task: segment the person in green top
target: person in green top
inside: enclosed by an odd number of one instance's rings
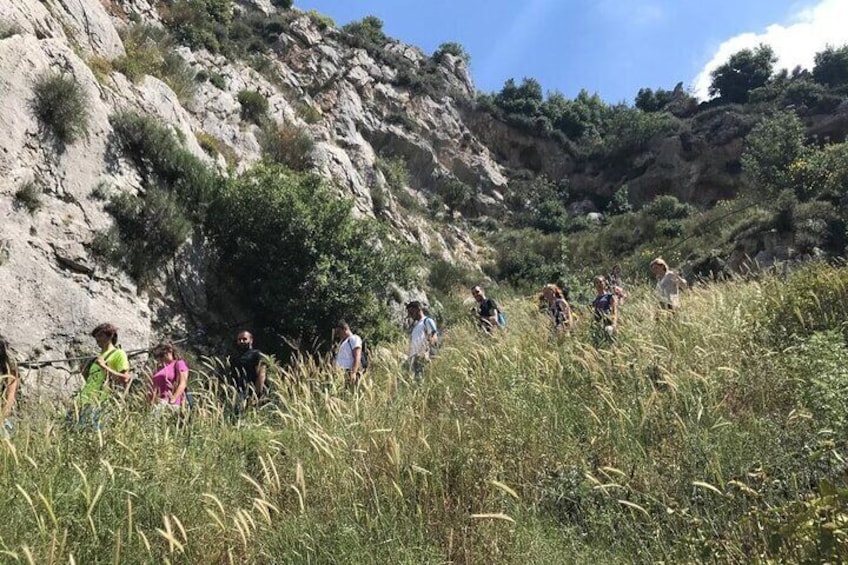
[[[78,424],[90,419],[95,428],[99,426],[99,405],[108,398],[111,392],[111,383],[127,386],[131,379],[129,372],[129,362],[126,352],[116,346],[118,328],[110,323],[105,323],[97,326],[91,333],[100,349],[99,355],[83,369],[84,384],[80,390],[78,397],[78,403],[82,408],[77,419]]]

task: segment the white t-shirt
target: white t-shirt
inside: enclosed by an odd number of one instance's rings
[[[680,287],[685,285],[686,281],[676,273],[669,270],[665,274],[658,282],[656,286],[656,292],[659,299],[662,303],[670,305],[676,309],[679,305],[679,293]]]
[[[425,356],[429,356],[430,350],[430,346],[429,337],[434,334],[437,330],[435,322],[432,318],[426,317],[414,323],[411,333],[409,357]]]
[[[335,364],[339,367],[346,370],[351,370],[354,366],[355,359],[354,354],[355,349],[362,348],[362,339],[358,336],[352,333],[350,336],[341,342],[335,360]]]

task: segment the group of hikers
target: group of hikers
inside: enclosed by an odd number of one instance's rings
[[[74,426],[99,428],[102,405],[115,390],[127,389],[133,381],[128,354],[118,344],[118,328],[110,323],[102,323],[90,332],[100,352],[81,368],[84,382],[77,395],[74,407],[68,414],[68,422]],[[189,386],[189,367],[172,341],[162,341],[148,351],[155,364],[147,381],[146,398],[154,414],[177,412],[192,402]],[[252,333],[246,330],[236,333],[235,351],[228,356],[222,378],[235,392],[235,403],[239,411],[267,395],[267,359],[255,345]],[[437,324],[420,301],[414,300],[405,305],[410,326],[407,363],[415,385],[423,381],[426,366],[439,349],[440,336]],[[596,276],[592,281],[596,295],[591,304],[594,326],[603,340],[614,341],[620,319],[620,307],[627,299],[619,267],[615,266],[609,274]],[[345,388],[355,390],[359,388],[369,360],[362,337],[354,333],[348,323],[339,320],[333,328],[333,336],[337,343],[333,365],[344,375]],[[8,436],[12,429],[11,413],[20,383],[19,370],[4,338],[0,337],[0,417],[3,421],[3,434]],[[567,291],[555,284],[546,284],[539,294],[540,309],[549,315],[555,332],[569,332],[580,318],[569,304]],[[658,258],[650,263],[650,271],[657,280],[656,293],[661,309],[672,313],[678,308],[680,291],[688,283],[662,259]],[[481,331],[491,333],[506,326],[506,315],[494,299],[487,297],[484,288],[478,285],[470,290],[476,305],[470,312]]]

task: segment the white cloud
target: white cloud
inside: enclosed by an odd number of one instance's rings
[[[785,24],[775,24],[768,26],[764,32],[740,34],[723,42],[709,62],[705,65],[693,81],[693,90],[695,95],[702,99],[708,99],[708,88],[711,81],[710,73],[729,59],[731,55],[745,48],[752,48],[762,43],[772,46],[778,59],[776,69],[786,68],[791,70],[797,66],[812,69],[815,53],[823,50],[827,45],[840,46],[848,43],[848,0],[822,0],[817,4],[805,9],[798,13]]]

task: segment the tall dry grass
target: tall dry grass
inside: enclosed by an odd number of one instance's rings
[[[830,310],[818,317],[826,321],[790,347],[771,314],[794,298],[793,284],[815,289],[811,280],[846,280],[846,270],[824,268],[789,280],[735,281],[688,292],[678,316],[659,316],[649,288],[633,289],[616,343],[596,345],[587,316],[571,335],[554,335],[532,301],[508,300],[509,329],[490,335],[479,335],[471,322],[449,328],[443,348],[430,365],[423,386],[415,387],[403,364],[403,342],[378,352],[360,395],[345,392],[340,377],[310,358],[273,372],[277,386],[274,401],[235,417],[202,382],[213,379],[210,366],[192,377],[198,404],[188,417],[154,418],[135,400],[114,403],[100,432],[69,430],[63,426],[63,408],[45,404],[24,407],[14,436],[0,446],[0,490],[5,493],[0,531],[1,561],[15,563],[508,563],[754,561],[846,558],[846,425],[831,401],[848,381],[842,323]]]

